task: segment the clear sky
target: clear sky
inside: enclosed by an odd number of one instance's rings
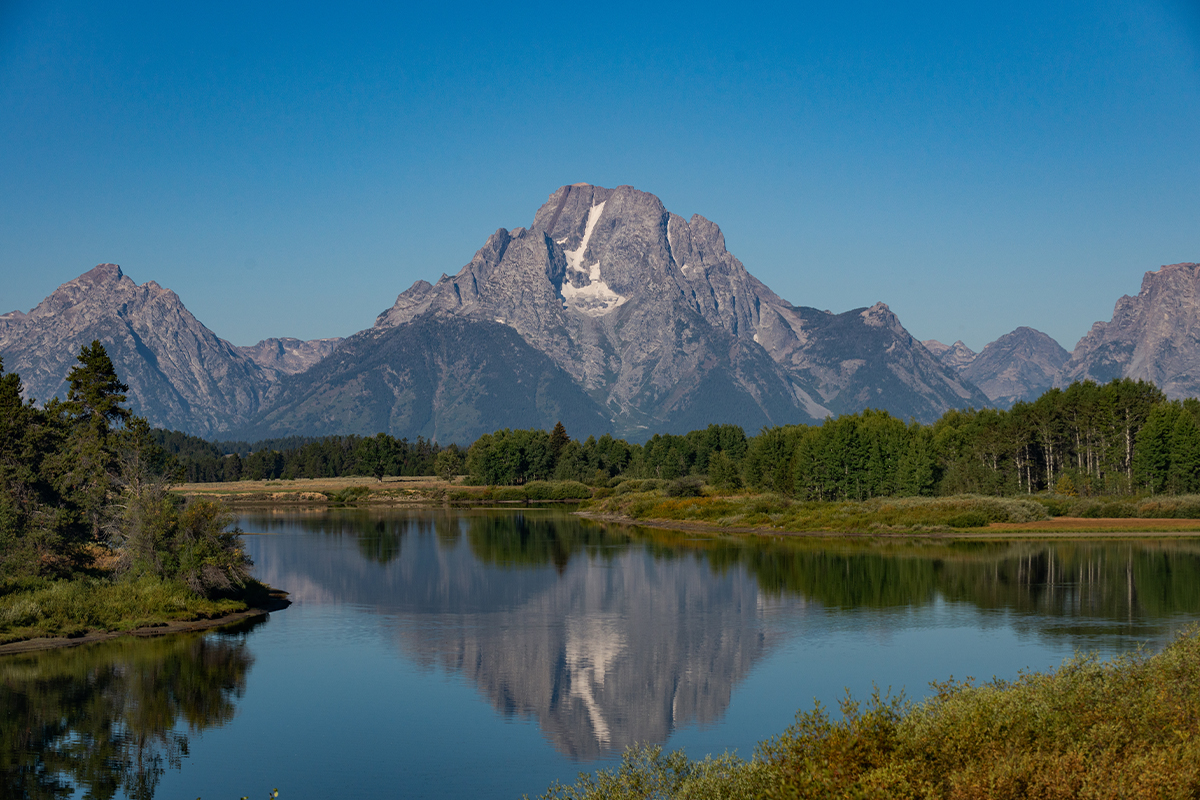
[[[884,300],[917,338],[961,339],[975,349],[1022,324],[1042,329],[1070,350],[1095,320],[1109,319],[1118,296],[1137,293],[1143,273],[1168,263],[1200,260],[1200,1],[1091,2],[738,4],[604,3],[505,4],[57,3],[0,0],[0,311],[29,309],[59,285],[101,262],[119,263],[133,280],[167,285],[215,333],[241,346],[269,336],[338,337],[367,327],[413,281],[456,272],[496,228],[529,225],[538,206],[562,183],[630,184],[656,194],[677,214],[700,213],[722,226],[729,247],[754,274],[791,302],[840,312]]]

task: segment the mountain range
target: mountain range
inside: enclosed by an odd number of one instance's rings
[[[271,339],[239,348],[216,336],[189,312],[176,294],[153,281],[138,286],[114,264],[102,264],[58,288],[32,311],[0,314],[0,353],[6,370],[21,373],[27,395],[41,400],[65,395],[65,378],[81,345],[100,339],[129,389],[130,406],[154,424],[214,438],[379,433],[464,443],[501,427],[549,427],[561,419],[575,436],[609,432],[638,442],[657,432],[682,432],[714,423],[737,423],[753,432],[765,425],[818,422],[825,417],[871,407],[928,422],[954,407],[1010,406],[1072,379],[1131,376],[1154,380],[1171,396],[1198,393],[1200,344],[1193,332],[1200,264],[1177,264],[1146,275],[1140,295],[1120,299],[1112,323],[1097,323],[1071,354],[1043,333],[1022,326],[974,354],[966,345],[915,340],[883,302],[837,314],[786,302],[753,276],[727,248],[719,226],[697,214],[687,220],[668,211],[657,197],[624,185],[613,189],[577,183],[553,192],[527,228],[498,229],[455,275],[413,284],[365,330],[344,339]]]

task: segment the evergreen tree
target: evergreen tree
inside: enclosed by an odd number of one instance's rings
[[[1168,484],[1174,493],[1194,493],[1200,490],[1200,427],[1193,416],[1181,410],[1175,423],[1170,442],[1170,463]]]

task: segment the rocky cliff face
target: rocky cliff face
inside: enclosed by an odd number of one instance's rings
[[[949,407],[987,402],[980,392],[941,364],[906,332],[885,304],[835,315],[786,303],[753,277],[727,249],[719,227],[696,214],[689,221],[667,211],[657,197],[625,186],[613,189],[580,184],[559,188],[537,212],[529,229],[498,230],[457,275],[414,284],[375,323],[380,330],[418,319],[453,317],[492,321],[511,328],[571,376],[610,414],[618,434],[637,438],[640,432],[682,430],[711,422],[737,422],[752,430],[766,424],[818,421],[829,414],[872,406],[930,421]]]
[[[1145,274],[1140,292],[1136,297],[1124,296],[1117,301],[1111,322],[1096,322],[1090,332],[1082,338],[1056,379],[1057,385],[1066,385],[1074,381],[1089,379],[1102,383],[1117,378],[1141,379],[1155,383],[1172,399],[1200,396],[1200,263],[1179,263]]]
[[[294,339],[269,339],[250,347],[235,347],[210,331],[188,311],[176,294],[152,281],[138,286],[114,264],[102,264],[61,286],[29,313],[15,311],[0,316],[0,353],[7,371],[20,373],[26,395],[43,402],[55,396],[66,399],[66,378],[81,347],[97,339],[104,345],[121,379],[129,385],[129,407],[155,425],[201,435],[216,435],[237,429],[258,413],[265,397],[280,377],[306,370],[336,348],[341,339],[325,339],[306,342]]]
[[[138,286],[114,264],[101,264],[78,278],[62,285],[28,314],[13,312],[0,317],[0,352],[6,370],[20,373],[27,396],[43,401],[66,396],[66,378],[81,347],[97,339],[105,346],[121,379],[129,385],[129,406],[155,425],[208,435],[230,430],[256,412],[270,380],[261,368],[230,344],[216,336],[188,312],[176,294],[152,281]]]
[[[962,371],[963,376],[980,387],[994,404],[1002,408],[1009,408],[1016,402],[1034,400],[1053,386],[1056,375],[1071,355],[1048,335],[1028,327],[1021,327],[988,344]]]

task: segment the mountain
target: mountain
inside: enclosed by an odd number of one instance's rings
[[[286,337],[265,339],[252,346],[243,346],[236,349],[274,377],[294,374],[305,371],[330,354],[344,339],[336,337],[305,341]]]
[[[1154,382],[1171,399],[1200,396],[1200,263],[1180,263],[1161,267],[1158,271],[1145,273],[1140,292],[1136,297],[1124,296],[1117,301],[1111,321],[1095,323],[1090,331],[1082,338],[1056,378],[1057,385],[1066,385],[1074,381],[1089,379],[1102,383],[1118,378],[1139,379]]]
[[[682,433],[714,422],[739,424],[752,432],[769,425],[819,422],[827,416],[872,407],[929,422],[951,407],[987,405],[987,397],[913,338],[884,303],[836,314],[786,302],[750,274],[727,249],[720,227],[699,215],[686,219],[667,211],[658,197],[626,186],[612,189],[577,183],[559,188],[535,214],[530,228],[499,229],[455,276],[414,283],[370,328],[344,340],[267,339],[251,347],[235,347],[206,329],[170,291],[151,281],[139,287],[114,265],[102,265],[59,288],[32,312],[0,315],[0,353],[7,369],[21,373],[28,391],[41,400],[64,392],[64,377],[81,345],[99,338],[130,388],[130,406],[155,424],[199,434],[243,437],[385,432],[465,443],[497,427],[549,427],[560,419],[576,437],[610,432],[640,442],[656,432]]]
[[[1013,331],[990,343],[961,370],[962,375],[980,388],[996,406],[1009,409],[1015,402],[1034,400],[1054,385],[1056,375],[1071,355],[1049,335],[1028,327],[1019,327]]]
[[[129,385],[128,404],[134,412],[147,418],[153,425],[205,436],[223,434],[245,424],[257,411],[279,377],[307,369],[334,349],[341,339],[326,339],[304,342],[294,339],[267,339],[252,347],[236,347],[218,337],[191,314],[175,293],[151,280],[140,286],[123,274],[117,264],[101,264],[73,280],[63,284],[29,313],[15,311],[0,315],[0,353],[6,370],[21,375],[25,395],[43,402],[53,397],[66,398],[66,378],[81,347],[97,339],[104,345],[122,381]]]
[[[270,405],[252,423],[238,431],[239,437],[251,440],[301,433],[314,436],[340,434],[372,435],[383,430],[412,439],[422,436],[444,443],[455,441],[468,444],[480,435],[502,428],[551,428],[560,419],[570,431],[600,433],[610,430],[607,415],[570,377],[508,327],[495,322],[421,319],[383,329],[370,329],[348,338],[330,355],[305,372],[283,378],[272,394]]]
[[[146,416],[153,425],[204,435],[219,434],[248,419],[258,408],[270,381],[257,364],[201,324],[184,306],[176,294],[152,281],[139,285],[123,274],[118,264],[101,264],[57,289],[29,313],[11,312],[0,317],[0,351],[6,371],[20,373],[26,395],[42,402],[53,397],[66,398],[66,378],[82,346],[98,339],[105,347],[121,379],[129,385],[129,406],[138,414]]]
[[[719,226],[696,214],[689,221],[667,211],[657,196],[624,186],[612,189],[576,183],[559,188],[536,213],[531,228],[499,229],[454,277],[444,275],[434,284],[419,280],[378,317],[375,328],[382,330],[421,319],[487,321],[508,327],[570,375],[608,414],[617,433],[636,439],[655,431],[683,431],[712,422],[735,422],[752,431],[769,424],[818,421],[828,415],[872,406],[929,421],[953,406],[987,403],[982,393],[940,363],[907,332],[885,304],[836,314],[788,304],[755,278],[727,249]]]
[[[923,345],[943,364],[959,372],[973,361],[977,354],[964,344],[961,340],[955,341],[953,345],[947,345],[937,340],[922,340]]]

